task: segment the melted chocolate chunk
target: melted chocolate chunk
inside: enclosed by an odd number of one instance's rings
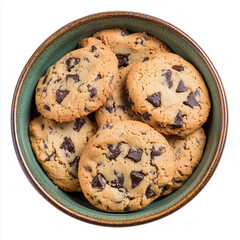
[[[162,93],[159,92],[155,93],[152,95],[146,98],[148,99],[145,99],[155,107],[160,107],[161,105],[161,94]]]
[[[71,153],[75,153],[75,149],[72,141],[71,138],[67,137],[64,137],[64,140],[60,147],[60,149],[63,149],[69,151]]]
[[[43,108],[49,111],[50,111],[50,107],[48,105],[44,105]]]
[[[74,169],[78,170],[78,168],[80,157],[78,156],[77,155],[72,163],[70,163],[70,166],[76,168]]]
[[[176,65],[172,66],[172,68],[173,69],[179,72],[184,71],[184,67],[180,65]]]
[[[111,186],[114,187],[119,188],[123,188],[124,186],[124,176],[122,173],[119,177],[116,173],[115,171],[115,173],[116,179],[112,181],[111,182]]]
[[[111,153],[109,156],[110,159],[116,159],[117,156],[121,153],[120,148],[122,143],[118,143],[116,147],[115,148],[114,150],[113,145],[108,145],[109,152]]]
[[[145,119],[143,120],[147,120],[150,121],[150,117],[153,116],[147,112],[143,113],[141,116]]]
[[[183,117],[182,112],[180,109],[174,120],[174,123],[171,125],[175,128],[181,128],[183,125]]]
[[[71,79],[75,81],[75,83],[79,82],[79,75],[77,74],[70,74],[66,75],[66,81],[71,80]]]
[[[41,126],[42,131],[43,130],[45,126],[44,125],[43,123]]]
[[[142,62],[142,63],[148,61],[149,59],[149,57],[145,57]]]
[[[178,88],[177,86],[176,92],[179,93],[188,91],[188,88],[186,88],[183,81],[181,79],[179,82]]]
[[[142,149],[138,149],[136,150],[130,149],[126,157],[127,158],[128,158],[134,161],[135,162],[139,162],[141,159],[143,152],[143,150]]]
[[[58,101],[59,105],[69,93],[71,91],[65,90],[61,90],[57,89],[56,92],[57,103]]]
[[[94,178],[92,182],[92,188],[104,189],[105,186],[107,182],[103,175],[99,173],[94,177]]]
[[[192,108],[195,106],[201,107],[200,106],[198,102],[197,102],[193,93],[192,92],[188,95],[187,99],[188,100],[183,102],[183,103],[188,106]]]
[[[86,122],[86,119],[84,118],[79,118],[75,120],[73,130],[79,132],[82,127]]]
[[[123,29],[121,33],[122,36],[124,37],[129,35],[133,33],[131,31],[127,29]]]
[[[129,65],[128,60],[129,62],[128,58],[130,54],[131,53],[126,53],[128,54],[116,54],[116,56],[118,60],[118,68],[123,67],[125,67]]]
[[[77,65],[80,61],[80,59],[78,58],[73,58],[75,57],[71,58],[68,58],[66,61],[67,69],[69,73],[73,67],[74,69],[75,65]]]
[[[131,171],[130,175],[132,183],[132,188],[134,188],[138,186],[145,176],[142,172],[132,171]]]
[[[166,77],[165,78],[165,79],[167,83],[169,89],[173,86],[173,82],[171,81],[172,71],[169,69],[167,69],[165,73],[161,75]]]
[[[96,51],[97,49],[98,48],[94,45],[92,45],[92,52]]]
[[[156,194],[151,188],[151,185],[149,185],[145,193],[147,199],[148,199],[157,195]]]
[[[90,98],[92,98],[97,95],[98,92],[96,88],[95,87],[91,87],[91,85],[88,85],[88,92],[90,92]]]
[[[54,155],[55,157],[56,152],[52,152],[52,154],[48,155],[45,159],[46,161],[50,161],[50,160]]]
[[[89,63],[90,62],[89,58],[85,57],[84,56],[84,60],[88,62]]]
[[[158,156],[162,155],[163,151],[163,150],[166,148],[162,147],[158,149],[152,148],[151,153],[151,160],[154,160],[154,157],[158,157]]]

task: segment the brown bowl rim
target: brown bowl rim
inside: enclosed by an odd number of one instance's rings
[[[101,12],[89,15],[78,19],[67,24],[48,37],[37,49],[30,58],[23,69],[20,75],[14,91],[11,110],[11,130],[13,143],[17,157],[22,168],[29,181],[42,196],[54,206],[63,212],[75,218],[86,222],[104,226],[132,226],[150,222],[164,217],[176,211],[185,205],[195,197],[203,188],[211,178],[219,162],[222,155],[226,140],[228,127],[228,109],[226,96],[224,88],[218,72],[209,58],[206,54],[196,42],[184,32],[173,25],[163,20],[153,16],[141,13],[129,11],[111,11],[107,12]],[[213,159],[205,175],[193,190],[181,200],[165,210],[149,216],[142,217],[137,219],[123,220],[112,220],[100,219],[84,215],[70,209],[51,196],[40,184],[35,178],[27,164],[22,153],[22,150],[18,140],[17,125],[16,118],[17,120],[17,111],[20,92],[25,79],[31,67],[42,52],[57,38],[69,30],[82,24],[100,19],[109,18],[113,17],[129,17],[146,21],[158,25],[173,32],[181,38],[188,42],[195,50],[208,67],[215,82],[220,100],[222,123],[219,142]]]

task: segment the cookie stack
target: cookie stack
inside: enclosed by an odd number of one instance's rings
[[[37,85],[35,98],[37,110],[41,115],[30,122],[29,129],[30,140],[37,159],[50,179],[60,188],[65,191],[82,191],[87,200],[99,209],[110,212],[126,212],[138,210],[148,205],[157,198],[169,194],[178,188],[186,181],[200,161],[206,141],[206,137],[202,126],[207,120],[211,106],[208,90],[201,75],[194,66],[177,55],[170,52],[169,48],[161,41],[145,33],[133,33],[126,29],[110,29],[95,33],[91,38],[82,39],[77,49],[67,54],[47,70],[46,74],[40,79]]]

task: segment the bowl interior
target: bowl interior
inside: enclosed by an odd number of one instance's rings
[[[58,38],[52,41],[47,46],[43,45],[43,50],[34,61],[26,75],[19,95],[16,116],[16,121],[18,140],[25,163],[27,167],[41,187],[53,198],[58,202],[59,206],[63,205],[72,211],[83,216],[105,220],[113,221],[132,220],[136,221],[141,218],[150,216],[166,210],[186,197],[198,184],[207,172],[217,150],[220,137],[221,127],[222,125],[220,99],[216,85],[211,72],[208,67],[199,54],[199,50],[173,29],[163,24],[144,19],[135,18],[130,16],[113,16],[115,17],[101,18],[94,20],[90,20],[84,23],[80,21],[67,31],[63,32]],[[173,52],[179,54],[186,60],[194,64],[203,76],[208,87],[210,93],[212,104],[211,112],[208,120],[204,127],[208,138],[203,157],[199,165],[189,179],[185,182],[183,186],[173,193],[163,198],[158,199],[145,208],[137,212],[116,214],[103,212],[90,205],[81,193],[67,193],[56,187],[46,175],[38,163],[31,148],[28,133],[28,126],[33,114],[35,108],[34,103],[34,95],[36,85],[40,77],[44,75],[47,69],[64,55],[77,47],[78,42],[82,39],[90,36],[97,31],[110,28],[117,28],[115,27],[127,28],[134,32],[145,32],[158,38],[165,42]]]

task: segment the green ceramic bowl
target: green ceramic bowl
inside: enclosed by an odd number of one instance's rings
[[[219,76],[214,66],[202,49],[187,35],[176,27],[158,18],[139,13],[129,12],[106,12],[90,15],[67,24],[52,35],[40,45],[29,60],[23,70],[17,83],[13,98],[11,117],[12,136],[17,156],[24,171],[29,180],[40,194],[45,198],[53,205],[62,211],[76,218],[84,221],[102,225],[115,226],[121,226],[134,225],[149,222],[163,217],[175,211],[183,206],[196,196],[209,180],[216,168],[220,159],[225,144],[227,131],[228,117],[227,103],[225,93]],[[81,193],[67,193],[56,187],[53,183],[46,175],[36,160],[29,141],[28,132],[28,125],[35,110],[34,99],[35,87],[40,77],[44,75],[47,69],[64,55],[77,47],[78,42],[82,39],[90,36],[97,31],[116,27],[127,28],[134,32],[145,32],[162,40],[168,45],[171,50],[196,66],[203,76],[209,90],[212,103],[212,107],[208,121],[204,126],[208,138],[202,159],[199,165],[191,176],[184,184],[181,188],[166,197],[158,199],[145,208],[137,212],[119,214],[103,212],[90,205]]]

